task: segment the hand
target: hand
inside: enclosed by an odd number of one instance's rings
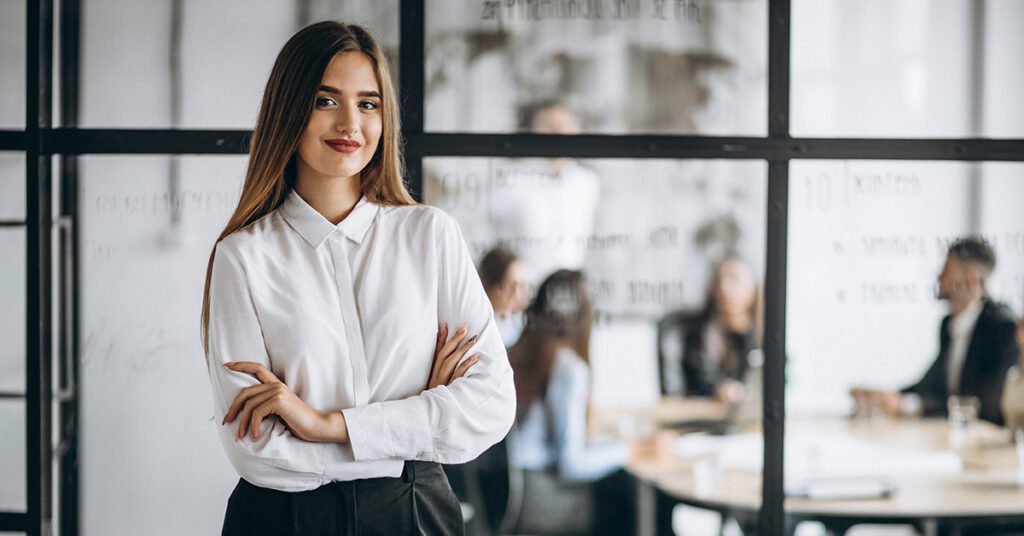
[[[232,422],[237,417],[239,421],[236,439],[241,439],[251,430],[252,439],[257,440],[260,435],[260,424],[264,418],[275,415],[285,423],[295,436],[307,441],[326,442],[348,442],[347,430],[342,412],[321,412],[310,407],[296,395],[268,369],[262,365],[254,362],[234,362],[223,365],[230,370],[254,375],[262,383],[244,389],[236,396],[225,415],[224,424]]]
[[[719,384],[714,393],[714,398],[719,401],[728,405],[732,405],[740,403],[745,395],[745,389],[742,383],[731,379],[726,379]]]
[[[650,461],[659,462],[668,459],[671,455],[678,433],[666,430],[659,430],[647,438],[630,443],[630,462],[634,463],[646,461]]]
[[[447,339],[448,333],[448,328],[446,323],[439,331],[435,347],[434,360],[427,387],[428,390],[441,385],[449,385],[456,379],[465,375],[471,366],[479,360],[479,354],[474,354],[459,365],[459,362],[479,337],[475,336],[463,341],[468,331],[466,324],[459,327],[450,340]]]

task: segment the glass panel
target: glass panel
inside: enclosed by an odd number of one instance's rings
[[[24,228],[0,228],[0,251],[7,252],[0,264],[0,340],[5,341],[0,347],[0,393],[24,393],[26,368],[25,352],[26,346],[25,341],[26,325],[25,321],[26,247],[26,237]]]
[[[25,32],[27,24],[26,15],[26,2],[20,1],[0,2],[0,129],[23,129],[25,125],[25,52],[26,36]]]
[[[397,0],[379,0],[290,2],[236,0],[213,2],[194,0],[161,3],[159,8],[124,0],[89,0],[83,5],[82,126],[95,127],[252,128],[271,67],[280,48],[294,32],[310,22],[327,19],[351,21],[367,26],[391,57],[395,73],[398,42]],[[172,32],[174,6],[179,6],[180,25]],[[171,70],[172,58],[178,58],[178,69]]]
[[[223,517],[225,501],[238,478],[227,461],[212,426],[212,403],[199,335],[199,313],[206,267],[211,248],[236,202],[246,163],[246,157],[180,157],[175,180],[171,156],[103,157],[81,158],[82,186],[80,207],[82,222],[81,277],[82,321],[82,420],[91,432],[82,436],[82,518],[83,534],[149,534],[154,526],[162,527],[162,534],[217,534]]]
[[[5,432],[0,435],[0,474],[5,475],[0,480],[0,511],[25,511],[27,507],[26,494],[26,474],[25,469],[26,449],[26,421],[25,404],[23,400],[0,399],[0,424]]]
[[[855,519],[897,517],[911,511],[992,521],[996,515],[1024,515],[1024,488],[1017,486],[1017,462],[1007,430],[987,421],[1001,422],[1000,399],[1009,366],[1019,364],[1012,325],[1024,310],[1024,219],[1020,218],[1020,200],[1024,198],[1023,164],[883,161],[794,161],[791,165],[787,347],[787,480],[790,487],[807,486],[811,479],[833,477],[851,498],[876,493],[892,484],[898,488],[890,501],[831,502],[827,508],[834,516]],[[981,260],[951,263],[940,283],[949,247],[959,237],[982,235],[995,252],[995,270],[988,276]],[[947,396],[950,392],[977,397],[980,405],[966,435],[946,424]],[[793,513],[820,511],[820,503],[792,500],[787,508]],[[947,332],[949,347],[941,344],[945,315],[962,310]],[[919,382],[938,360],[927,382],[902,395],[896,392]],[[982,291],[975,278],[981,278],[991,303],[982,306]],[[853,388],[868,390],[854,402]],[[851,480],[871,476],[870,484]],[[904,418],[886,418],[890,412]],[[962,372],[948,373],[954,365]]]
[[[764,135],[767,130],[767,3],[763,0],[712,2],[689,0],[482,1],[471,4],[457,0],[429,0],[426,4],[426,127],[428,131],[590,133],[614,134],[633,133]],[[571,116],[543,117],[537,111],[558,103]]]
[[[25,154],[18,152],[0,152],[0,221],[24,221],[26,213],[25,178]]]
[[[492,277],[497,283],[485,283],[508,344],[514,344],[522,318],[518,312],[537,292],[542,281],[558,268],[582,269],[588,277],[596,311],[589,349],[592,435],[618,441],[641,440],[657,429],[733,431],[728,440],[700,441],[662,436],[664,450],[673,451],[665,461],[631,463],[628,470],[650,479],[664,492],[682,501],[736,499],[735,512],[746,522],[755,523],[760,499],[760,323],[759,292],[765,255],[766,166],[760,161],[675,160],[426,158],[424,199],[454,217],[459,223],[473,259],[479,263],[488,251],[500,245],[518,255],[520,267]],[[677,516],[690,532],[714,534],[720,517],[707,511],[683,508]],[[734,413],[710,397],[716,393],[737,398]],[[513,346],[509,352],[514,367],[527,366],[528,358]],[[539,522],[539,512],[524,505],[524,523]],[[730,328],[712,309],[732,310]],[[512,463],[528,469],[533,462],[523,458]],[[716,267],[722,259],[733,256],[743,259]],[[533,336],[528,325],[519,341]],[[521,293],[513,299],[508,288],[516,288]],[[723,283],[711,285],[715,272]],[[490,270],[480,267],[485,281]]]
[[[1024,102],[1015,96],[1024,91],[1024,71],[1019,66],[1024,44],[1024,35],[1019,30],[1024,23],[1024,3],[1013,0],[958,0],[946,2],[915,0],[895,3],[884,0],[794,0],[792,8],[792,133],[798,136],[856,137],[861,136],[894,137],[1019,137],[1024,135]]]

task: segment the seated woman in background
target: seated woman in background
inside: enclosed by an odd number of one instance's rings
[[[486,253],[480,262],[478,271],[485,290],[494,310],[496,322],[506,347],[510,347],[518,340],[525,322],[523,311],[528,302],[526,275],[523,263],[515,253],[503,247],[496,247]]]
[[[1018,322],[1015,334],[1017,345],[1021,350],[1020,355],[1020,363],[1008,372],[1002,398],[1002,408],[1006,426],[1010,428],[1024,428],[1024,316]]]
[[[511,506],[508,515],[513,522],[505,527],[514,532],[558,534],[585,534],[600,526],[600,534],[627,534],[633,525],[632,497],[628,481],[621,469],[630,458],[631,449],[621,442],[588,442],[587,424],[590,390],[589,343],[593,314],[590,292],[582,271],[558,270],[544,281],[526,312],[526,326],[520,339],[508,352],[513,371],[518,404],[516,423],[509,437],[509,465],[524,470],[522,488],[519,493],[520,507]]]
[[[744,396],[743,382],[749,367],[748,354],[761,345],[761,300],[757,278],[751,266],[738,257],[729,256],[715,266],[705,307],[697,312],[679,312],[668,315],[659,322],[659,362],[663,394],[683,394],[687,396],[712,397],[727,403],[738,403]]]

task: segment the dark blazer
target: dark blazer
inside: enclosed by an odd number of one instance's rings
[[[746,354],[758,346],[752,334],[740,335],[717,331],[726,345],[719,350],[735,353],[732,367],[725,369],[718,360],[708,354],[710,349],[706,337],[709,329],[713,330],[718,328],[704,311],[676,311],[665,316],[658,323],[658,346],[659,376],[662,395],[679,395],[705,397],[713,396],[719,383],[727,378],[743,382],[749,366]]]
[[[978,397],[981,402],[979,417],[999,425],[1004,424],[1000,403],[1007,370],[1018,361],[1019,351],[1014,337],[1015,321],[1013,313],[1005,306],[986,298],[971,336],[961,373],[959,395]],[[925,416],[945,416],[947,411],[947,399],[950,394],[947,385],[947,362],[951,341],[949,326],[951,316],[947,315],[941,323],[939,355],[920,381],[903,389],[902,393],[917,393],[921,399]]]

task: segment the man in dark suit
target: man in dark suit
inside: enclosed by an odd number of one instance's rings
[[[881,392],[856,389],[852,392],[855,398],[867,397],[889,414],[896,414],[915,406],[927,416],[945,416],[947,409],[947,398],[952,395],[977,397],[980,402],[979,417],[1000,425],[1005,421],[999,405],[1007,371],[1017,362],[1020,350],[1015,340],[1015,317],[1007,307],[990,299],[985,291],[985,282],[995,268],[995,253],[984,239],[969,237],[956,240],[949,248],[946,261],[938,280],[938,298],[949,301],[950,313],[941,323],[939,355],[920,381],[897,392]]]

